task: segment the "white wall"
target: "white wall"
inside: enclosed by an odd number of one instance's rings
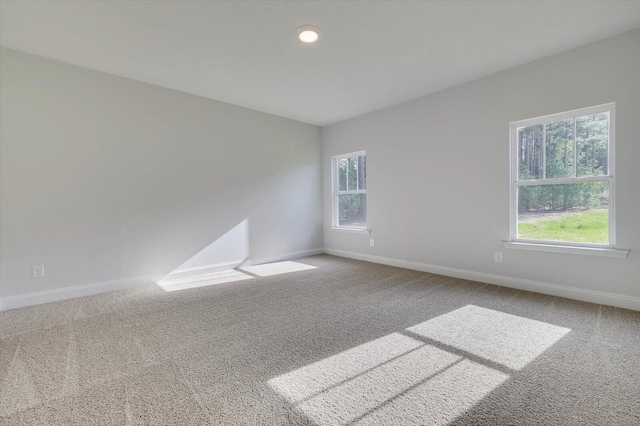
[[[77,294],[55,292],[61,288],[105,282],[122,286],[172,271],[246,219],[249,231],[249,258],[255,260],[276,258],[322,246],[321,168],[320,129],[314,126],[3,48],[0,56],[1,130],[1,258],[0,293],[5,309],[27,303],[17,296],[37,292],[50,292],[38,302]],[[31,279],[31,265],[45,264],[45,279]]]
[[[323,128],[324,242],[329,252],[405,265],[545,292],[640,309],[640,176],[640,29],[624,34],[347,121]],[[627,259],[619,259],[506,249],[501,242],[509,239],[509,122],[599,104],[616,101],[616,203],[617,247],[632,250]],[[331,219],[330,156],[358,150],[367,150],[368,212],[371,237],[330,231]],[[504,264],[493,263],[496,250],[504,253]],[[369,238],[375,238],[375,247],[369,247]]]

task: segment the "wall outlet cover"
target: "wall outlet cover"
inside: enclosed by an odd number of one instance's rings
[[[36,265],[32,266],[32,278],[43,278],[44,276],[44,265]]]

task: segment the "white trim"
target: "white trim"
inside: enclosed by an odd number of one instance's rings
[[[542,282],[467,270],[398,259],[358,253],[329,248],[324,248],[325,253],[332,255],[360,260],[426,272],[458,278],[472,280],[517,289],[588,302],[612,306],[640,311],[640,297],[627,296],[618,294],[585,289]]]
[[[365,194],[368,192],[365,190],[346,190],[344,191],[338,191],[337,190],[336,195],[348,195],[361,194]]]
[[[615,187],[615,124],[615,103],[608,104],[610,109],[609,114],[609,130],[608,153],[608,158],[607,169],[608,175],[612,177],[611,181],[609,183],[609,198],[608,202],[610,206],[609,211],[609,242],[612,248],[615,248],[616,231],[615,208],[616,208]],[[577,157],[577,144],[574,148]],[[574,169],[577,174],[577,162]]]
[[[617,249],[597,247],[575,246],[571,246],[522,242],[504,242],[504,247],[507,248],[540,251],[562,253],[584,255],[602,256],[616,258],[627,258],[629,251]]]
[[[603,181],[607,181],[609,190],[608,211],[609,215],[608,226],[608,244],[604,245],[563,242],[565,249],[588,247],[594,247],[611,250],[613,252],[625,252],[621,250],[615,250],[615,172],[615,102],[537,117],[529,119],[510,122],[510,189],[509,193],[510,241],[514,243],[521,243],[542,246],[549,246],[556,247],[553,241],[541,240],[534,241],[518,238],[518,188],[524,186],[562,184],[568,184]],[[566,120],[570,118],[574,119],[573,132],[573,151],[574,155],[573,168],[573,177],[556,178],[546,179],[546,161],[543,160],[543,168],[545,171],[542,179],[519,180],[519,164],[517,140],[517,129],[523,127],[541,124],[543,128],[543,136],[546,131],[546,123],[556,121]],[[577,165],[576,117],[607,112],[609,115],[609,132],[607,166],[608,175],[577,177]],[[566,250],[549,249],[543,251],[570,253]],[[542,145],[543,159],[546,157],[546,145]],[[627,257],[619,254],[609,257]]]
[[[347,233],[360,234],[368,235],[371,233],[371,229],[365,228],[355,228],[347,227],[333,226],[329,228],[334,231]]]
[[[135,288],[154,283],[166,277],[169,272],[159,274],[112,280],[88,284],[42,291],[11,296],[0,298],[0,311],[19,308],[34,305],[88,296],[119,290]],[[252,265],[299,258],[324,253],[322,248],[311,249],[281,254],[253,260],[246,261],[243,265]],[[198,268],[187,268],[193,270],[198,270]],[[216,267],[224,264],[218,265],[209,265]],[[204,272],[202,272],[194,275],[200,275]],[[176,278],[172,274],[172,278]]]
[[[256,259],[250,259],[243,263],[242,266],[248,266],[281,261],[287,260],[291,260],[303,257],[311,256],[325,253],[323,248],[315,248],[311,249],[299,251],[280,254],[270,256]]]
[[[357,156],[366,155],[366,150],[361,150],[357,151],[348,153],[334,155],[332,158],[339,158],[352,157]]]
[[[235,261],[216,264],[207,265],[196,267],[180,269],[175,270],[171,272],[165,277],[162,279],[175,279],[199,275],[204,275],[222,271],[223,270],[232,269],[242,263],[245,259],[240,259]]]
[[[339,227],[339,216],[338,207],[339,203],[338,198],[340,195],[363,194],[367,194],[368,187],[363,190],[348,190],[348,178],[347,181],[347,189],[342,191],[339,190],[339,170],[338,163],[340,159],[345,158],[362,156],[366,156],[366,150],[361,150],[359,151],[331,156],[331,180],[332,202],[332,228],[340,228],[341,232],[344,228],[353,229],[355,228],[343,227]],[[360,233],[364,233],[362,232],[344,231],[345,232]]]
[[[528,180],[522,180],[514,181],[513,184],[519,187],[522,186],[540,186],[545,185],[568,184],[575,184],[593,182],[605,181],[612,182],[614,177],[607,175],[602,176],[595,176],[583,177],[571,178],[573,177],[565,178],[534,179]]]
[[[527,244],[539,246],[563,247],[570,248],[588,248],[595,249],[618,250],[611,246],[585,243],[568,242],[527,239],[519,238],[508,242],[522,244]]]
[[[153,283],[163,278],[166,274],[153,275],[121,279],[112,280],[88,284],[29,293],[4,297],[0,299],[0,305],[3,310],[14,309],[34,305],[88,296],[119,290],[135,288]]]
[[[555,121],[560,121],[578,116],[591,115],[600,113],[611,110],[615,108],[615,102],[611,102],[594,106],[576,109],[559,113],[555,113],[517,121],[510,122],[512,125],[516,125],[518,127],[525,127],[537,124],[542,124],[542,122]]]

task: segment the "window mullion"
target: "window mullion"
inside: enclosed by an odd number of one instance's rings
[[[573,177],[577,177],[577,170],[578,166],[577,161],[577,136],[576,123],[576,119],[574,116],[573,121],[573,154],[574,158],[573,171]]]
[[[358,161],[358,157],[354,157],[356,158],[356,164],[355,162],[356,168],[356,184],[355,188],[358,189],[359,189],[359,178]]]
[[[542,172],[543,179],[546,179],[546,123],[543,123],[542,136],[542,160],[543,174]]]
[[[346,185],[345,187],[348,191],[349,185],[349,160],[350,159],[346,158],[347,162],[346,177]]]
[[[531,180],[521,180],[513,182],[516,187],[524,186],[543,185],[568,184],[574,184],[594,182],[603,181],[613,181],[613,176],[607,175],[602,176],[593,176],[577,178],[570,178],[572,177],[564,178],[543,179]]]
[[[347,195],[362,194],[366,194],[366,190],[348,190],[344,191],[338,191],[337,194],[340,195]]]
[[[334,171],[335,169],[334,177],[335,181],[334,190],[332,212],[332,226],[337,226],[339,223],[339,216],[338,212],[339,208],[339,199],[338,194],[340,187],[340,175],[339,170],[340,158],[336,157],[333,160]]]

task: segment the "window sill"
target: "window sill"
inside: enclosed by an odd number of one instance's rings
[[[529,250],[550,252],[598,256],[617,258],[627,258],[629,251],[610,248],[566,246],[547,244],[516,242],[504,242],[504,247],[507,248]]]
[[[332,229],[334,231],[348,233],[358,234],[369,235],[371,231],[370,229],[364,228],[357,228],[341,227],[333,226],[329,229]]]

